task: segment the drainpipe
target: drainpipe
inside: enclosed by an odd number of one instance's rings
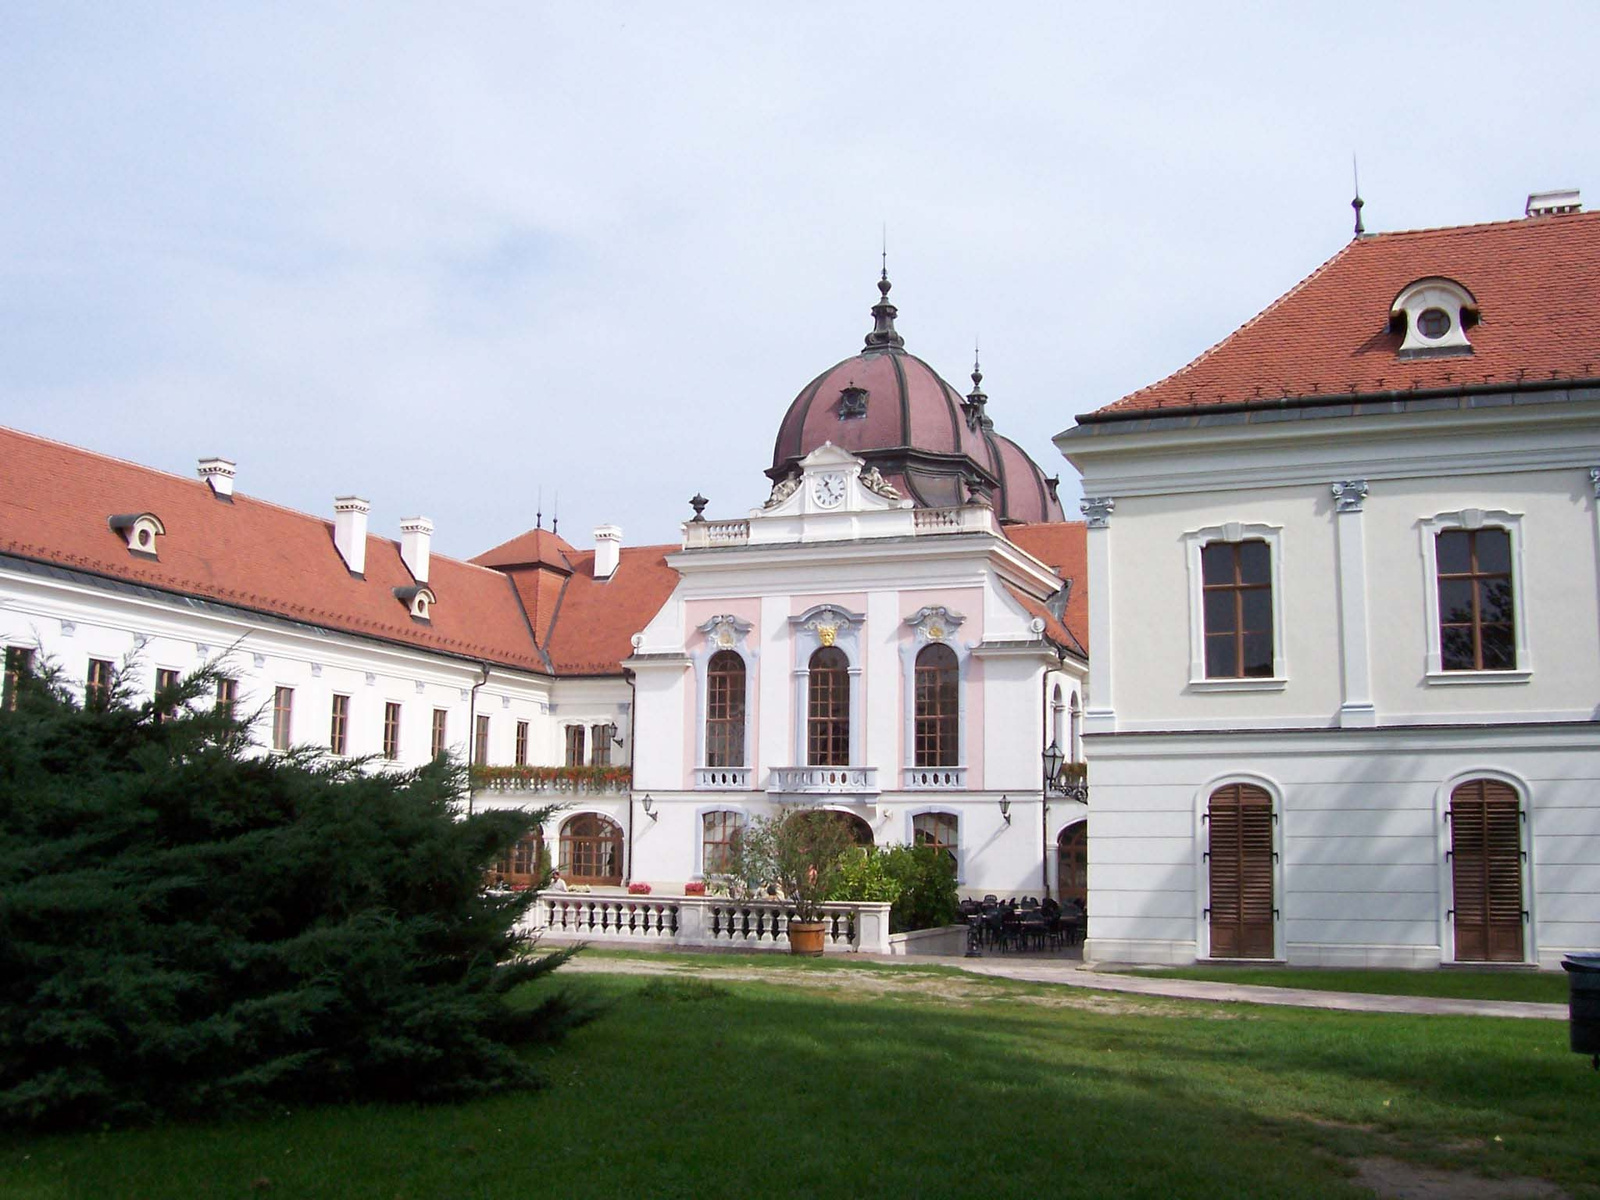
[[[474,809],[474,795],[471,781],[470,772],[476,756],[477,735],[475,717],[476,698],[479,689],[488,681],[492,667],[487,661],[481,661],[478,665],[481,672],[481,679],[471,687],[469,702],[468,738],[468,815],[472,816]]]
[[[632,883],[632,868],[634,860],[633,775],[636,739],[637,717],[637,705],[636,672],[624,666],[622,674],[630,689],[628,750],[629,786],[629,803],[627,811],[627,859],[624,880],[624,887]]]

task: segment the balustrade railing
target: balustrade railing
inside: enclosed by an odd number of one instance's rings
[[[796,767],[778,767],[773,769],[767,790],[771,794],[827,795],[851,795],[878,794],[877,767],[800,766]]]
[[[632,772],[626,767],[475,766],[470,767],[469,778],[474,790],[524,791],[565,794],[617,794],[629,792]]]
[[[752,771],[747,767],[725,767],[721,768],[697,767],[694,771],[694,787],[699,790],[746,790],[750,788]]]
[[[787,929],[795,911],[793,904],[778,900],[735,900],[725,897],[602,895],[548,891],[539,893],[524,920],[529,931],[553,940],[668,945],[687,948],[736,948],[762,950],[788,950]],[[844,902],[823,905],[824,947],[827,952],[889,953],[889,904]]]
[[[742,545],[749,541],[751,523],[746,519],[723,521],[690,521],[686,527],[685,548],[715,546]]]
[[[905,790],[936,790],[940,791],[961,790],[966,787],[966,766],[955,766],[953,767],[908,767],[903,769],[902,778],[902,785]]]
[[[931,531],[942,532],[959,529],[961,525],[961,510],[957,508],[916,508],[914,512],[914,528],[918,533]]]

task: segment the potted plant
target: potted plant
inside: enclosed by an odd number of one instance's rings
[[[822,905],[833,890],[843,855],[855,845],[846,823],[827,810],[784,807],[770,817],[757,817],[748,823],[731,849],[730,873],[761,891],[775,886],[794,909],[786,927],[792,954],[820,956],[823,952],[825,926],[822,917]]]

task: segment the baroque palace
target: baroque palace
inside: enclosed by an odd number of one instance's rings
[[[410,766],[449,750],[472,763],[472,806],[564,805],[499,871],[525,880],[546,848],[573,883],[620,891],[635,880],[672,894],[716,872],[742,823],[787,802],[835,809],[864,845],[917,841],[946,851],[964,894],[1049,894],[1086,903],[1090,958],[1176,962],[1220,957],[1420,967],[1458,961],[1550,962],[1600,939],[1600,213],[1582,214],[1575,194],[1545,194],[1514,222],[1357,237],[1290,292],[1175,375],[1080,417],[1056,442],[1084,478],[1086,522],[1064,520],[1054,481],[994,427],[978,371],[964,396],[905,347],[885,275],[864,349],[807,382],[779,420],[772,462],[745,518],[685,521],[679,543],[636,547],[603,525],[585,550],[537,528],[464,562],[431,553],[432,524],[420,515],[379,536],[360,497],[333,497],[327,515],[296,513],[251,496],[233,461],[206,458],[188,480],[15,431],[0,430],[0,626],[8,679],[44,654],[96,698],[123,672],[143,691],[220,657],[234,675],[216,699],[255,714],[268,751],[306,743]]]

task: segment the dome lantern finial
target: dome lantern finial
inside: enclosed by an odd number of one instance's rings
[[[898,310],[888,297],[892,286],[887,275],[886,244],[882,254],[882,266],[880,278],[877,284],[881,299],[870,309],[874,320],[874,328],[865,338],[866,351],[883,350],[898,350],[904,348],[904,340],[895,327],[894,322]]]
[[[969,429],[976,431],[992,428],[993,424],[986,414],[987,395],[982,388],[983,375],[980,364],[977,340],[975,339],[974,367],[971,375],[973,390],[969,393],[963,406]]]

